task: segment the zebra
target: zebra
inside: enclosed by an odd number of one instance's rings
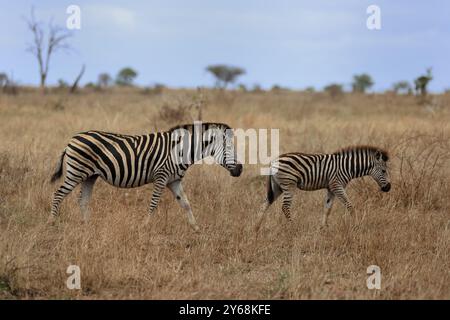
[[[194,122],[194,124],[187,124],[174,127],[164,132],[159,132],[142,135],[127,135],[93,130],[80,133],[73,136],[61,154],[55,171],[50,182],[54,182],[63,175],[63,166],[67,167],[64,181],[54,194],[51,209],[51,221],[58,216],[61,202],[77,185],[81,184],[79,203],[84,220],[87,221],[90,215],[88,205],[96,181],[99,176],[109,184],[122,188],[133,188],[154,182],[154,188],[149,209],[149,214],[153,213],[157,206],[165,187],[171,190],[181,207],[187,212],[188,222],[195,231],[199,230],[190,205],[182,187],[181,181],[187,169],[194,163],[211,155],[214,161],[226,169],[234,177],[239,177],[243,169],[242,164],[237,161],[232,129],[228,125],[221,123],[208,123]]]
[[[328,218],[330,214],[335,196],[343,203],[350,214],[354,214],[354,209],[346,194],[345,188],[352,179],[365,176],[370,176],[376,181],[383,192],[389,192],[391,186],[387,163],[389,159],[387,151],[373,146],[355,146],[342,149],[331,154],[320,154],[286,153],[271,162],[270,171],[267,187],[267,197],[258,215],[255,231],[258,231],[269,206],[283,193],[282,211],[288,220],[291,220],[290,211],[293,196],[293,192],[297,187],[301,190],[310,191],[322,189],[327,189],[325,200],[325,209],[322,221],[323,227],[327,226]]]

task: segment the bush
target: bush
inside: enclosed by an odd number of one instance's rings
[[[339,97],[342,96],[343,92],[343,87],[341,84],[337,84],[333,83],[334,84],[326,85],[328,86],[324,87],[324,91],[330,95],[330,97],[334,99]]]
[[[396,94],[402,94],[400,93],[407,94],[412,94],[412,87],[408,81],[400,81],[393,84],[393,90],[395,93]]]
[[[158,83],[151,87],[147,87],[142,90],[143,95],[144,94],[155,95],[159,95],[163,93],[166,88],[166,86],[162,84],[158,84]]]
[[[247,92],[248,90],[245,84],[239,84],[238,87],[239,91],[243,92]]]

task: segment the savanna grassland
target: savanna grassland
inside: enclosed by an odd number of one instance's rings
[[[16,95],[0,95],[0,299],[128,299],[356,299],[450,299],[450,95],[433,95],[424,103],[418,103],[417,97],[388,94],[357,95],[349,94],[333,98],[323,93],[289,92],[231,92],[172,90],[157,92],[130,90],[86,91],[73,95],[55,92],[44,95],[36,91],[26,90]],[[357,211],[356,217],[350,218],[340,203],[336,202],[327,229],[320,228],[325,191],[307,192],[298,191],[294,200],[292,226],[286,223],[278,202],[272,207],[257,239],[253,230],[257,211],[265,197],[267,179],[259,174],[259,166],[246,164],[242,176],[234,179],[220,166],[194,165],[184,178],[184,187],[202,232],[195,234],[189,226],[185,214],[167,190],[164,194],[158,209],[148,225],[144,225],[153,185],[132,189],[118,189],[98,180],[91,203],[92,216],[88,224],[83,223],[77,201],[78,187],[63,203],[60,217],[55,225],[47,225],[52,195],[58,185],[49,182],[59,155],[72,135],[83,130],[94,129],[131,134],[140,134],[166,129],[182,122],[190,122],[200,115],[204,121],[225,122],[235,128],[280,128],[280,151],[329,152],[353,144],[372,144],[390,151],[392,191],[381,194],[375,182],[368,178],[352,181],[347,191]],[[380,265],[382,276],[381,290],[368,290],[366,269],[371,265]],[[78,265],[81,269],[81,290],[69,290],[66,286],[68,265]]]

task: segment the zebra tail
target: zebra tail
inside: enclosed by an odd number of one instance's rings
[[[61,154],[59,160],[57,164],[57,166],[56,170],[52,176],[50,181],[53,183],[61,177],[63,172],[63,159],[65,155],[66,151],[64,150]]]
[[[270,203],[268,204],[272,204],[274,200],[274,194],[272,186],[272,175],[270,174],[268,178],[267,189],[267,201]]]

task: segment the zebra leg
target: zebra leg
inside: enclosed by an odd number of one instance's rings
[[[95,183],[98,176],[93,176],[82,182],[81,186],[79,202],[81,211],[83,216],[83,221],[87,222],[90,216],[90,211],[88,206],[92,193],[93,188]]]
[[[149,215],[151,215],[157,207],[160,200],[162,194],[166,185],[166,180],[161,178],[162,179],[156,179],[156,180],[154,184],[154,189],[149,209]]]
[[[194,230],[195,232],[199,232],[199,228],[197,224],[190,205],[185,193],[182,187],[181,180],[175,180],[166,186],[170,189],[177,201],[183,209],[187,211],[188,220],[190,225]]]
[[[83,181],[79,181],[71,179],[66,176],[64,182],[58,189],[54,194],[51,211],[51,218],[56,218],[59,214],[60,205],[63,200],[78,184],[82,182]]]
[[[325,208],[323,217],[322,224],[325,228],[327,225],[328,218],[332,208],[335,196],[334,193],[332,193],[328,188],[327,193],[327,195],[325,199],[325,205],[324,203]]]
[[[291,220],[290,210],[293,197],[293,193],[291,189],[290,189],[283,191],[282,213],[283,212],[288,221],[292,221]]]
[[[345,206],[345,207],[352,217],[355,211],[352,204],[351,203],[348,199],[345,189],[342,187],[338,187],[331,191],[335,194],[335,195]]]

